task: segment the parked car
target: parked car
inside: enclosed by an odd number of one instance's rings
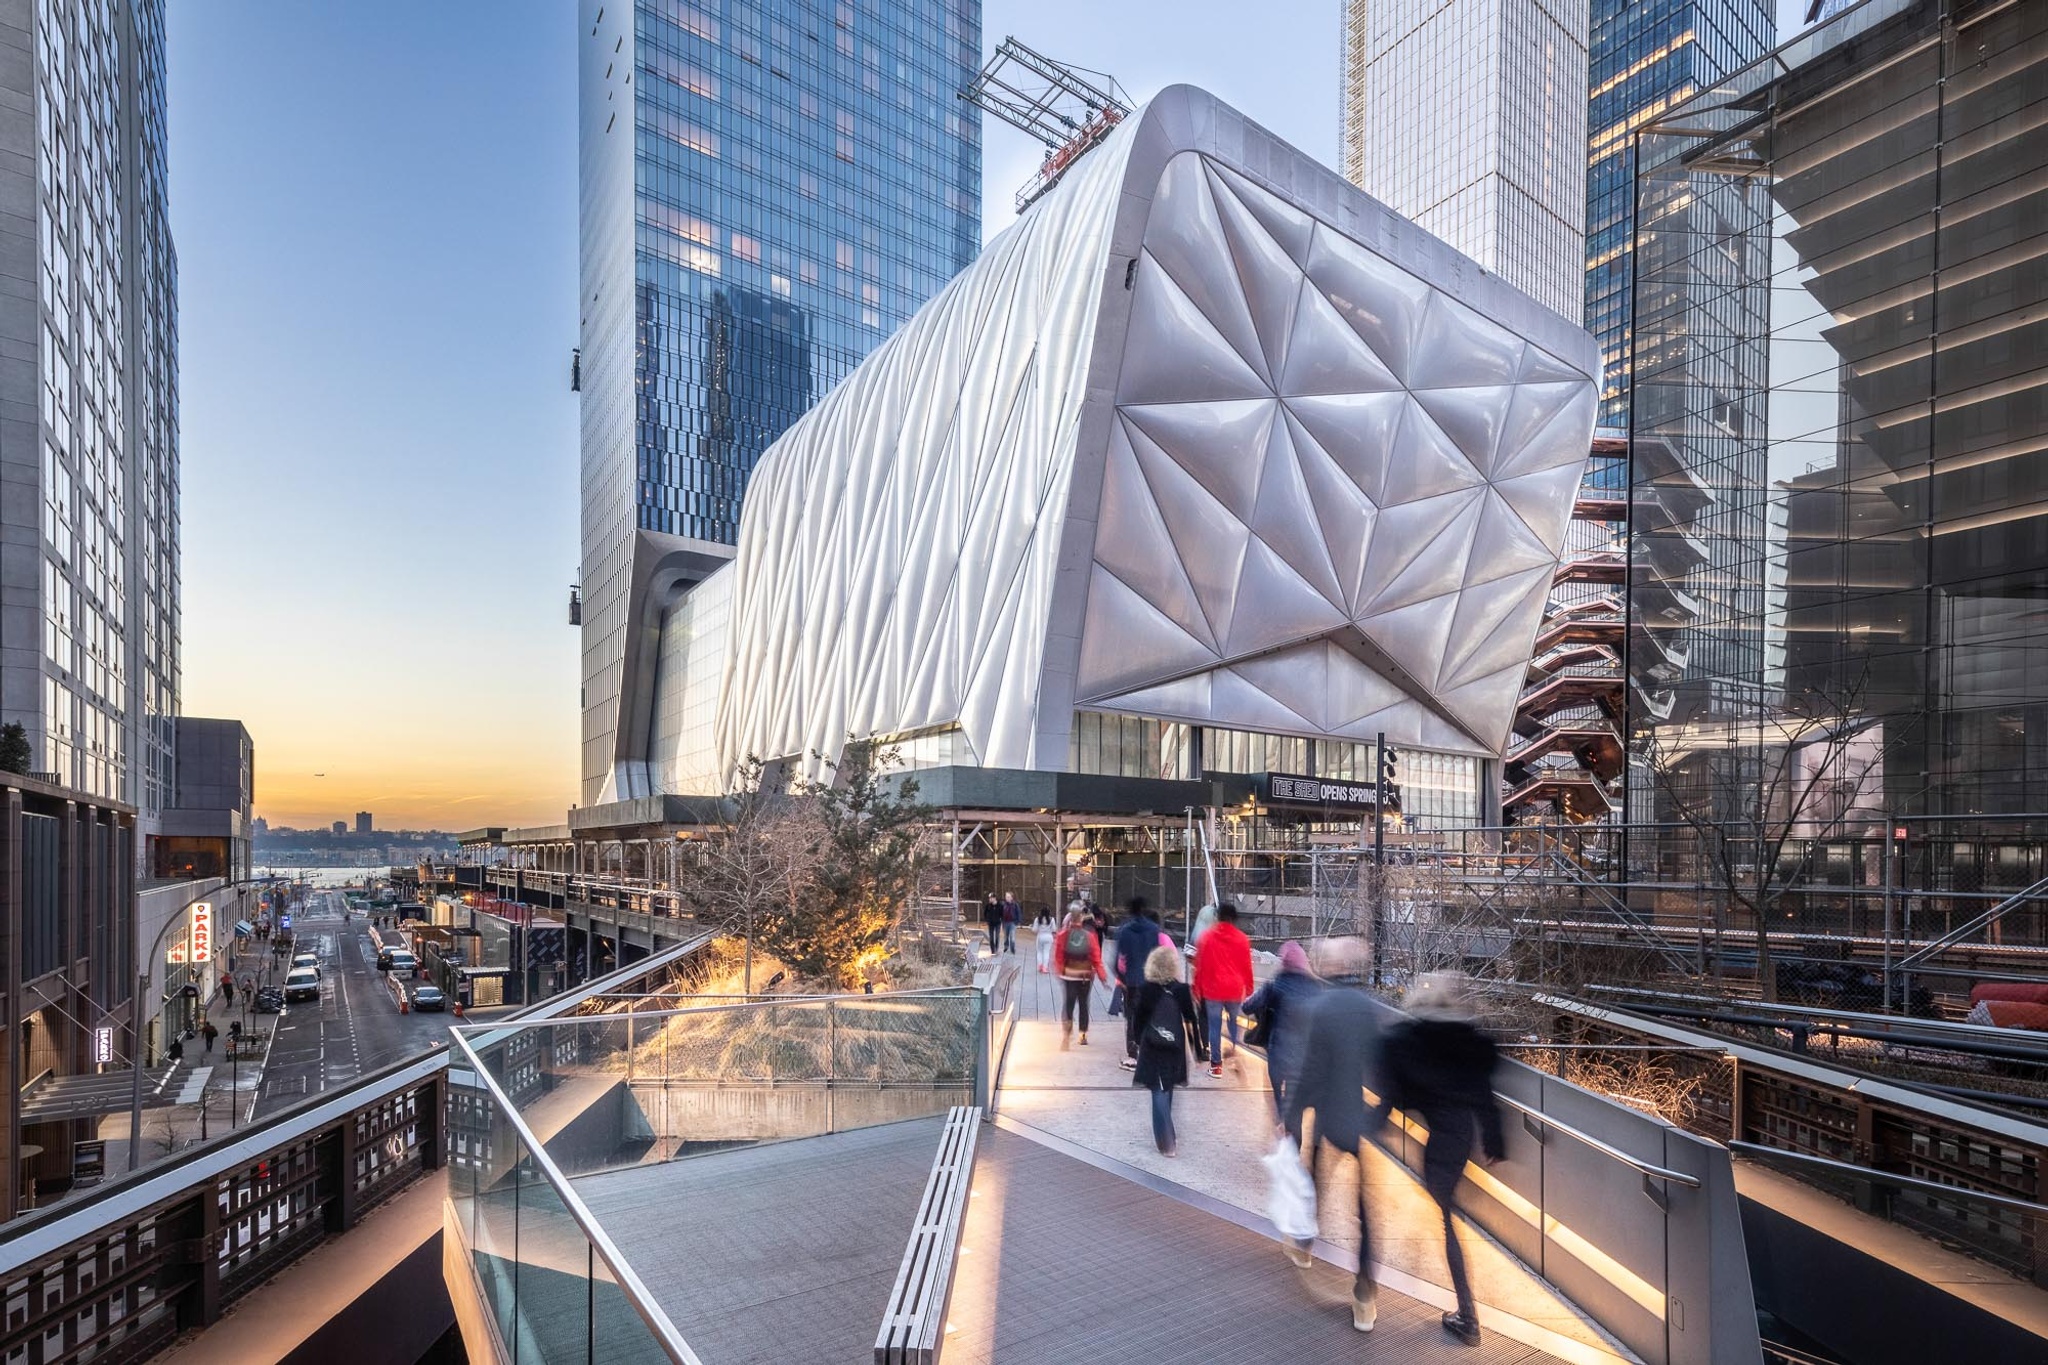
[[[438,987],[423,984],[415,988],[412,994],[412,1009],[417,1012],[443,1012],[447,1006],[444,994]]]
[[[255,993],[253,1004],[257,1012],[277,1013],[283,1010],[285,1002],[284,991],[278,986],[264,986]]]
[[[286,1002],[317,1001],[320,997],[320,976],[315,968],[295,968],[287,975],[283,988],[283,997]]]
[[[403,949],[398,949],[390,951],[387,969],[402,976],[411,976],[417,970],[417,960],[411,952]]]
[[[320,969],[318,957],[313,953],[307,952],[296,955],[291,961],[291,970],[310,969],[318,973]]]

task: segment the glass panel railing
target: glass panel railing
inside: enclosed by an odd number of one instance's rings
[[[868,996],[796,997],[670,1010],[637,1010],[470,1031],[476,1054],[556,1166],[571,1177],[653,1163],[738,1145],[818,1135],[943,1114],[954,1105],[976,1103],[976,1079],[986,1067],[983,991],[962,988]]]
[[[455,1225],[465,1235],[478,1298],[502,1359],[521,1365],[560,1365],[565,1362],[698,1365],[695,1357],[612,1244],[527,1123],[505,1087],[507,1076],[527,1081],[545,1050],[511,1049],[500,1053],[501,1071],[485,1065],[466,1038],[455,1039],[459,1057],[450,1074],[453,1091],[450,1194]]]

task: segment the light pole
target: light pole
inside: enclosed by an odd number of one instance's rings
[[[142,1052],[143,1007],[151,992],[152,971],[171,928],[182,923],[190,910],[209,896],[217,896],[239,886],[270,880],[264,877],[249,877],[226,882],[204,895],[194,897],[170,916],[158,933],[138,967],[138,980],[131,1008],[131,1120],[127,1168],[132,1172],[138,1167],[141,1146],[142,1082],[143,1061]],[[202,1095],[201,1110],[204,1125],[204,1100]]]

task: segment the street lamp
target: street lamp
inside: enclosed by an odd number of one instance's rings
[[[138,1167],[141,1147],[143,1005],[149,995],[154,966],[172,927],[183,923],[193,907],[213,896],[218,896],[239,886],[274,880],[269,877],[248,877],[229,881],[202,896],[196,896],[168,918],[142,959],[138,971],[138,981],[131,1009],[131,1122],[127,1168],[132,1172]],[[202,1094],[202,1122],[204,1114],[204,1099]]]

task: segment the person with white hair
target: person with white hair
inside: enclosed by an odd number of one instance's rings
[[[1385,1117],[1369,1113],[1362,1092],[1373,1080],[1379,1040],[1375,1004],[1353,980],[1339,980],[1322,990],[1308,1011],[1296,1076],[1286,1087],[1279,1123],[1291,1136],[1303,1133],[1303,1113],[1314,1112],[1314,1145],[1307,1154],[1321,1203],[1327,1208],[1338,1161],[1321,1159],[1324,1144],[1353,1159],[1359,1166],[1356,1194],[1360,1244],[1352,1298],[1353,1325],[1360,1333],[1375,1330],[1377,1312],[1364,1147]],[[1287,1256],[1302,1270],[1312,1266],[1312,1237],[1283,1241]]]
[[[1374,1119],[1382,1122],[1391,1108],[1422,1117],[1430,1132],[1424,1148],[1423,1184],[1438,1204],[1443,1224],[1446,1259],[1457,1301],[1456,1312],[1443,1314],[1443,1328],[1466,1346],[1479,1346],[1481,1335],[1461,1247],[1454,1228],[1454,1195],[1476,1141],[1484,1164],[1492,1166],[1505,1155],[1503,1126],[1491,1083],[1498,1056],[1493,1042],[1475,1026],[1467,983],[1454,972],[1418,976],[1404,1001],[1409,1018],[1386,1032],[1381,1057],[1382,1100]]]

